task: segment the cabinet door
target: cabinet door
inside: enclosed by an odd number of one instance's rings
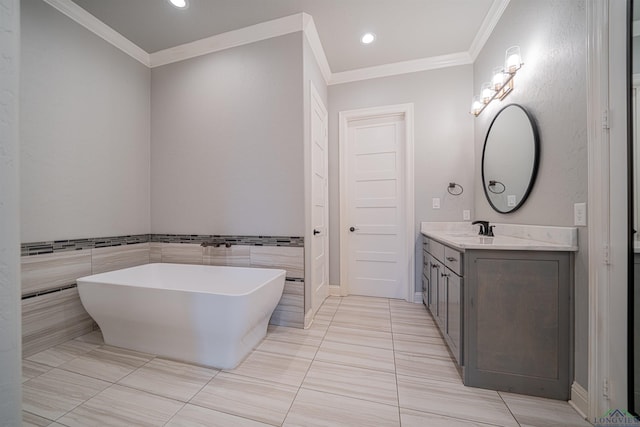
[[[430,287],[429,283],[430,277],[430,255],[425,251],[423,251],[423,267],[422,284],[423,298],[423,302],[427,308],[429,307],[430,295]]]
[[[461,344],[463,307],[462,306],[462,287],[463,283],[461,278],[447,268],[446,274],[447,304],[446,314],[447,318],[446,324],[447,326],[447,337],[453,354],[459,364],[462,365],[462,348]]]
[[[468,251],[464,293],[466,317],[464,327],[464,381],[465,385],[532,395],[568,401],[570,394],[572,376],[571,365],[571,312],[570,295],[573,282],[571,255],[565,252],[519,251]]]
[[[422,279],[422,302],[428,309],[430,296],[429,293],[429,278],[423,272]]]
[[[437,301],[438,309],[438,321],[441,327],[441,330],[446,333],[446,322],[447,314],[446,316],[447,306],[447,294],[446,285],[447,283],[445,274],[445,268],[443,264],[438,263],[437,273],[438,279],[437,287],[438,291],[438,303]]]
[[[429,255],[430,265],[430,270],[429,281],[430,291],[429,308],[434,317],[438,320],[438,288],[439,276],[438,263],[433,256]]]

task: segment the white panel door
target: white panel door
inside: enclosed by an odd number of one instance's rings
[[[351,294],[397,298],[406,298],[408,262],[406,250],[405,219],[405,123],[403,114],[349,121],[348,125],[346,171],[347,189],[348,271],[348,289]]]
[[[328,115],[322,101],[316,91],[311,84],[311,155],[312,171],[311,194],[313,235],[311,245],[311,287],[312,291],[311,302],[313,315],[328,295],[328,272],[329,268],[328,259],[328,153],[327,149],[328,141],[327,123]]]

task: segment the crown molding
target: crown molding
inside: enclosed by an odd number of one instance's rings
[[[305,13],[299,13],[220,34],[149,54],[145,51],[70,0],[42,0],[87,29],[148,67],[152,68],[231,48],[296,32],[302,31],[307,39],[324,78],[328,85],[338,84],[415,72],[431,70],[454,66],[472,64],[491,34],[510,0],[494,0],[481,26],[468,51],[439,56],[399,62],[333,73],[329,64],[312,17]]]
[[[299,31],[303,31],[304,20],[303,13],[300,13],[261,23],[216,35],[160,51],[150,54],[151,68],[156,67],[219,51]]]
[[[138,46],[104,23],[70,0],[42,0],[60,12],[122,51],[143,64],[149,68],[150,62],[149,54]]]
[[[415,72],[432,70],[455,66],[473,64],[470,56],[466,51],[452,54],[406,61],[386,64],[376,66],[333,73],[328,83],[330,85],[340,84],[345,83],[376,78],[385,77]]]
[[[500,19],[510,0],[494,0],[473,41],[469,49],[469,55],[471,58],[472,62],[475,61],[494,29]]]
[[[312,16],[302,12],[304,33],[308,41],[326,83],[330,81],[332,73],[327,59]]]

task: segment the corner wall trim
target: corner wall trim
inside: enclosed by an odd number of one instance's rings
[[[574,381],[571,387],[571,398],[568,403],[586,420],[589,407],[589,396],[587,391],[579,384]]]
[[[413,302],[417,304],[421,304],[423,303],[422,298],[423,296],[421,292],[415,292],[414,295]]]
[[[304,12],[223,33],[149,54],[141,48],[70,0],[42,0],[63,14],[146,66],[152,68],[259,41],[295,32],[302,31],[309,42],[326,83],[331,85],[449,67],[472,64],[494,29],[510,0],[494,0],[481,26],[468,51],[439,56],[423,58],[333,73],[332,72],[312,17]]]
[[[308,41],[326,83],[330,81],[332,73],[327,59],[312,16],[305,13],[302,13],[304,33]]]
[[[472,62],[474,62],[487,41],[508,5],[511,0],[494,0],[481,25],[476,36],[472,42],[468,52]]]
[[[304,13],[299,13],[293,15],[264,22],[247,27],[219,34],[209,37],[156,52],[150,54],[150,66],[152,68],[200,56],[207,54],[288,34],[304,30]]]
[[[364,68],[340,72],[332,74],[328,84],[331,85],[391,76],[415,72],[432,70],[455,66],[472,64],[471,58],[467,52],[460,52],[451,54],[439,56],[399,62]]]
[[[150,66],[150,55],[138,46],[107,25],[70,0],[43,0],[43,1],[85,28],[130,56],[148,67]]]

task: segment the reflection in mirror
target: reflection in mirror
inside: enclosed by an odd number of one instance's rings
[[[484,145],[482,163],[482,175],[484,191],[489,202],[493,209],[501,213],[507,213],[515,211],[524,203],[530,192],[536,177],[539,155],[539,140],[536,126],[531,116],[521,105],[511,104],[499,111],[493,120],[488,130]]]

